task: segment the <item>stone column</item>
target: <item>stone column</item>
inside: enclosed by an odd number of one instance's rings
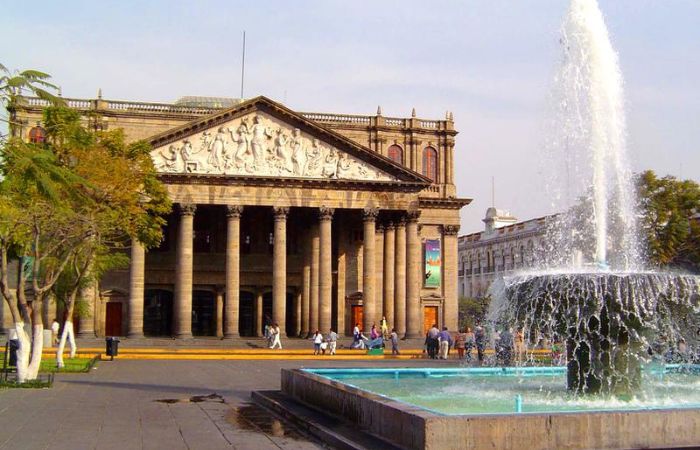
[[[459,225],[443,225],[443,238],[442,242],[443,248],[443,258],[442,263],[444,294],[445,299],[443,316],[444,318],[444,326],[446,326],[451,330],[456,330],[458,325],[458,297],[457,272],[458,239]]]
[[[406,226],[405,219],[401,218],[396,224],[395,237],[395,268],[394,291],[394,299],[395,327],[399,336],[404,336],[406,332],[406,250],[407,246],[406,239]]]
[[[232,338],[239,337],[240,269],[240,218],[244,207],[237,205],[227,205],[227,230],[226,253],[226,295],[224,328],[225,338]]]
[[[365,208],[363,214],[364,229],[363,254],[363,316],[364,320],[363,329],[367,334],[370,330],[373,323],[378,326],[376,315],[375,278],[376,265],[375,250],[376,232],[375,227],[378,214],[378,209],[374,208]]]
[[[274,221],[273,271],[273,313],[272,322],[278,324],[281,334],[286,334],[285,326],[286,320],[286,224],[289,208],[285,207],[273,207]]]
[[[376,324],[378,329],[380,328],[381,320],[384,308],[383,287],[384,257],[384,227],[381,225],[377,225],[376,228],[375,251],[375,310]]]
[[[216,312],[216,337],[220,338],[224,337],[224,292],[219,288],[217,288],[215,300]]]
[[[261,290],[256,293],[255,306],[256,313],[255,318],[256,322],[255,333],[256,336],[261,337],[263,336],[263,294]]]
[[[302,314],[301,310],[302,296],[302,292],[298,290],[295,300],[295,336],[299,336],[301,329],[301,318]]]
[[[142,244],[136,239],[132,239],[131,252],[130,279],[130,293],[128,309],[128,338],[143,338],[144,295],[145,263],[145,250]]]
[[[421,249],[418,231],[418,219],[420,215],[420,211],[409,211],[407,216],[408,220],[406,229],[407,251],[407,281],[406,285],[407,309],[406,338],[418,338],[422,336],[421,310],[420,293],[422,282],[420,266],[421,260]]]
[[[82,338],[93,338],[96,336],[95,331],[95,313],[97,301],[97,292],[96,283],[94,280],[80,290],[80,297],[85,304],[85,315],[80,320],[80,329],[77,335]],[[48,295],[43,304],[42,314],[48,315]],[[44,322],[44,326],[50,325],[51,318]]]
[[[179,208],[180,216],[180,221],[178,233],[175,285],[174,312],[174,333],[177,338],[191,338],[192,312],[193,255],[193,220],[196,209],[196,205],[192,204],[180,204]]]
[[[383,277],[383,314],[386,318],[389,328],[395,327],[394,303],[395,263],[395,229],[393,223],[388,223],[385,228],[384,242]]]
[[[301,319],[300,337],[305,337],[309,335],[310,311],[311,281],[311,237],[308,232],[304,241],[304,254],[302,274],[302,284],[301,313],[300,311]]]
[[[309,330],[310,334],[319,329],[319,286],[320,250],[320,244],[319,227],[315,225],[312,226],[311,249],[310,282],[310,317]]]
[[[327,208],[323,207],[319,209],[319,242],[320,246],[319,287],[319,330],[323,333],[327,333],[331,326],[332,279],[332,263],[331,259],[332,249],[332,239],[331,232],[332,218],[334,211],[332,208]]]

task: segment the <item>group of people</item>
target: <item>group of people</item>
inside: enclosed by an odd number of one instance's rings
[[[281,331],[279,326],[277,322],[265,325],[264,335],[267,341],[267,346],[271,349],[277,348],[282,349],[281,338]]]
[[[484,364],[486,348],[488,341],[486,330],[481,325],[477,325],[474,331],[470,326],[454,334],[445,327],[441,330],[434,323],[426,334],[424,351],[430,359],[447,359],[450,351],[453,347],[457,350],[457,358],[469,362],[473,361],[472,352],[476,348],[478,365]],[[512,329],[506,329],[501,333],[494,333],[493,341],[497,364],[512,365],[514,355],[516,362],[521,365],[525,360],[526,348],[523,330],[519,329],[514,334]]]
[[[321,354],[325,355],[328,350],[330,354],[335,356],[338,337],[337,333],[331,329],[330,329],[328,334],[324,337],[322,333],[318,330],[316,330],[312,337],[314,348],[314,355],[318,355]]]
[[[372,324],[369,339],[363,333],[359,323],[356,324],[353,330],[353,342],[350,348],[363,350],[368,349],[384,348],[386,339],[390,341],[392,346],[392,355],[399,355],[399,338],[395,328],[392,328],[390,333],[389,331],[387,322],[385,317],[383,317],[380,324],[380,329],[377,329],[376,324]]]

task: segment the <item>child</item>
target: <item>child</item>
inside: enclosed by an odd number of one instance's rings
[[[392,346],[392,355],[398,355],[400,354],[398,346],[398,336],[396,332],[395,328],[392,328],[390,338]]]

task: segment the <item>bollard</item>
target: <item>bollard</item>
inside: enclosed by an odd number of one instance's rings
[[[515,397],[515,412],[518,413],[522,413],[522,396],[519,394],[518,393]]]

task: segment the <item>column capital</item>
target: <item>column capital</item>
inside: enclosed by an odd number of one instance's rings
[[[242,214],[244,207],[240,205],[226,205],[226,213],[227,217],[232,218],[240,218]]]
[[[385,223],[384,227],[386,231],[394,230],[395,226],[393,221],[389,221]]]
[[[320,221],[331,221],[334,214],[334,208],[326,207],[320,207],[318,212]]]
[[[376,221],[377,218],[379,213],[379,209],[377,208],[366,207],[363,211],[363,221],[368,222],[372,222]]]
[[[180,203],[179,206],[179,211],[181,216],[193,216],[195,213],[197,206],[196,204],[188,203]]]
[[[273,207],[273,214],[276,222],[277,221],[282,221],[286,220],[289,213],[290,209],[289,207]]]
[[[421,214],[421,210],[409,210],[411,211],[407,211],[406,216],[407,221],[410,222],[417,222]]]
[[[385,228],[383,224],[377,224],[376,228],[375,230],[377,234],[383,234],[385,230]]]
[[[401,217],[397,219],[395,224],[395,228],[405,228],[406,224],[406,219],[405,217]]]
[[[442,228],[443,234],[447,236],[455,236],[458,234],[460,227],[459,225],[443,225]]]

